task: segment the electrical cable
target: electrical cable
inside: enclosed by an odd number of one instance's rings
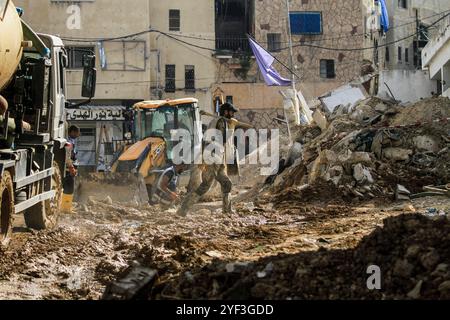
[[[96,42],[109,41],[120,40],[138,36],[144,34],[154,32],[160,33],[169,36],[207,41],[226,40],[231,38],[220,38],[211,39],[200,37],[191,36],[159,31],[154,29],[149,29],[143,31],[121,36],[106,38],[85,38],[63,37],[60,38],[66,41],[83,42]],[[322,39],[312,39],[308,42],[320,42],[338,40],[359,36],[363,36],[368,33],[358,33],[360,34],[347,35],[347,36]],[[434,14],[420,19],[419,21],[421,21],[432,18],[439,15],[450,12],[450,10],[446,10],[439,13]],[[412,24],[417,23],[417,21],[412,21],[400,25],[391,27],[389,30],[393,30]],[[232,38],[238,40],[245,40],[248,38]],[[264,41],[259,43],[265,43]],[[208,48],[207,50],[213,50]]]

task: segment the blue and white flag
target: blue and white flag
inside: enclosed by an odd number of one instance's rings
[[[267,85],[270,86],[288,86],[293,85],[291,81],[282,77],[272,66],[274,62],[275,58],[255,41],[249,37],[250,45],[254,54],[260,70]]]

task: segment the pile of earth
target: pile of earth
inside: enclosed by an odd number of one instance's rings
[[[253,263],[217,260],[207,266],[192,272],[187,272],[167,284],[163,290],[164,294],[179,299],[351,299],[450,299],[450,217],[448,212],[447,215],[432,219],[422,215],[402,215],[386,219],[384,225],[363,239],[355,249],[333,250],[321,249],[317,251],[300,253],[293,255],[280,255],[262,259]],[[158,292],[154,292],[153,299],[161,298]],[[382,286],[377,290],[378,285]]]
[[[341,106],[336,108],[332,114],[317,109],[314,116],[316,120],[313,125],[298,128],[295,148],[301,148],[301,156],[287,160],[291,165],[273,180],[272,193],[277,194],[273,202],[283,202],[293,195],[300,199],[307,199],[310,194],[323,194],[316,200],[341,199],[345,201],[377,199],[394,199],[400,184],[408,190],[400,189],[408,196],[412,193],[421,193],[424,186],[438,186],[447,184],[450,179],[450,99],[441,97],[427,99],[410,106],[403,106],[375,98],[370,98],[361,102],[352,108]]]

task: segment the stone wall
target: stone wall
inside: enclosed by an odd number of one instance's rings
[[[292,0],[290,6],[290,11],[318,11],[322,12],[323,30],[322,35],[292,35],[293,44],[298,46],[294,48],[294,63],[297,68],[296,72],[302,79],[305,89],[305,95],[309,98],[314,98],[351,80],[359,75],[363,55],[363,51],[342,51],[336,49],[343,48],[361,48],[364,43],[364,11],[361,0],[342,0],[338,1],[320,0]],[[287,20],[287,11],[284,0],[256,0],[256,38],[260,43],[267,44],[267,33],[282,33],[282,47],[287,47],[288,43]],[[320,59],[335,59],[336,79],[325,79],[320,77]],[[285,50],[276,54],[277,58],[289,66],[289,50]],[[289,76],[289,72],[277,62],[276,68],[285,76]],[[335,50],[326,50],[314,47],[300,46],[301,43],[330,48]]]

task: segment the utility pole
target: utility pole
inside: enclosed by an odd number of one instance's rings
[[[290,6],[289,1],[291,0],[286,0],[285,3],[286,3],[287,25],[288,35],[290,54],[290,64],[292,76],[292,87],[293,91],[292,93],[291,100],[293,105],[293,109],[295,117],[295,124],[298,125],[301,123],[300,103],[302,103],[302,107],[306,102],[302,94],[303,93],[297,92],[296,83],[296,78],[294,66],[293,50],[292,35],[291,25],[290,12]],[[299,93],[302,101],[300,102],[298,94]]]
[[[290,53],[290,65],[292,72],[292,83],[294,91],[296,92],[296,81],[294,72],[293,51],[292,36],[291,29],[290,12],[290,8],[289,1],[291,0],[286,0],[287,20],[288,37]]]

